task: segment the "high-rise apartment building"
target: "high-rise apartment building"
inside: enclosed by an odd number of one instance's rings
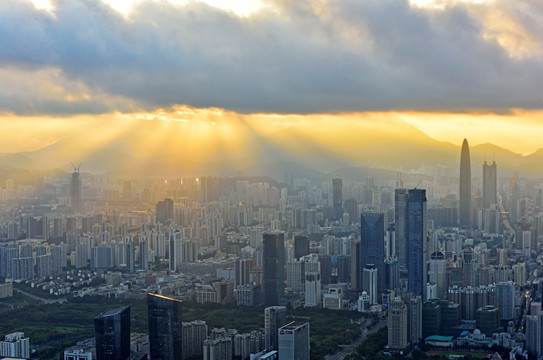
[[[385,281],[386,280],[384,267],[385,253],[385,239],[384,214],[380,213],[363,213],[361,216],[361,244],[360,249],[361,253],[360,258],[362,271],[364,271],[367,266],[372,265],[376,272],[377,284],[375,296],[377,296],[384,291]],[[365,279],[362,275],[362,288],[370,294],[368,290],[370,287],[364,284]]]
[[[543,315],[527,315],[526,318],[526,348],[527,352],[538,359],[543,354]]]
[[[200,320],[196,320],[191,322],[182,322],[183,331],[182,340],[183,338],[182,351],[182,359],[186,359],[195,356],[202,356],[202,353],[204,342],[207,338],[207,325],[205,321]]]
[[[155,294],[147,293],[148,311],[148,317],[150,356],[150,360],[182,360],[182,302],[179,300]]]
[[[82,209],[82,190],[81,181],[79,169],[79,165],[78,167],[74,167],[74,170],[71,176],[70,187],[70,206],[73,212],[79,213]]]
[[[515,310],[515,287],[512,281],[505,282],[499,282],[496,286],[496,297],[498,300],[498,305],[500,317],[501,320],[510,320],[514,319],[516,315]]]
[[[492,163],[492,165],[488,165],[485,160],[483,167],[483,205],[484,209],[488,209],[493,204],[497,204],[497,166],[495,162]]]
[[[169,235],[169,267],[170,271],[176,271],[176,272],[180,271],[180,267],[182,263],[183,256],[182,252],[183,248],[182,239],[182,235],[180,231],[176,229],[171,229]]]
[[[278,332],[278,344],[279,360],[288,360],[292,359],[299,360],[310,360],[310,328],[309,323],[293,322],[280,328]]]
[[[24,336],[24,332],[17,332],[6,335],[4,341],[0,341],[0,356],[4,357],[13,358],[29,358],[30,354],[29,347],[29,338]]]
[[[267,306],[279,305],[280,298],[284,295],[284,270],[285,262],[284,239],[284,233],[274,232],[276,233],[267,233],[263,234],[263,256],[264,296],[264,304]]]
[[[459,191],[459,226],[465,228],[471,228],[471,221],[472,217],[471,210],[471,174],[470,153],[467,139],[464,139],[462,144],[460,166]]]
[[[130,306],[111,310],[101,314],[100,316],[94,319],[95,329],[96,351],[96,360],[126,360],[130,355]]]
[[[173,209],[173,200],[169,198],[167,198],[162,201],[159,201],[156,205],[156,213],[155,211],[156,217],[156,222],[158,223],[162,223],[164,224],[173,219],[174,212]]]
[[[273,306],[265,308],[265,346],[268,351],[278,350],[278,329],[286,324],[286,307],[282,306]]]

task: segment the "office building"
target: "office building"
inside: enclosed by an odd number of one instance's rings
[[[462,144],[460,164],[459,193],[459,224],[461,228],[471,228],[471,221],[472,217],[471,210],[471,174],[470,153],[467,139],[464,139]]]
[[[326,285],[331,283],[332,266],[332,262],[331,255],[319,254],[318,256],[318,260],[320,264],[321,274],[321,281],[323,285]]]
[[[4,357],[13,358],[29,358],[30,354],[29,347],[29,338],[24,336],[24,332],[17,332],[6,335],[4,341],[0,341],[0,356]]]
[[[395,253],[398,260],[400,271],[406,272],[407,267],[407,213],[408,191],[407,189],[395,189],[395,238]]]
[[[407,276],[408,292],[426,299],[427,265],[428,255],[426,237],[427,230],[426,221],[426,190],[420,189],[408,189],[406,226],[405,228],[407,243]]]
[[[497,204],[497,166],[495,162],[492,163],[492,165],[488,165],[486,160],[483,165],[483,205],[484,209],[489,209],[492,204]]]
[[[436,335],[440,335],[441,325],[441,302],[437,299],[430,301],[424,302],[422,309],[422,338],[424,339],[429,336]]]
[[[351,288],[354,290],[362,290],[362,279],[361,272],[362,274],[361,259],[360,261],[361,255],[361,243],[359,240],[351,242]]]
[[[417,344],[422,338],[422,323],[423,305],[421,296],[410,296],[407,303],[408,309],[408,339],[407,341],[413,344]]]
[[[476,326],[481,332],[487,336],[491,336],[492,333],[499,332],[500,323],[499,314],[499,309],[491,305],[487,305],[480,308],[476,310]]]
[[[236,290],[237,294],[237,305],[240,306],[249,306],[247,307],[257,306],[261,304],[261,285],[254,283],[247,284],[238,286]]]
[[[388,309],[388,347],[392,349],[399,350],[406,348],[408,344],[408,321],[407,317],[408,313],[407,308],[400,298],[396,298],[390,305]]]
[[[280,328],[278,332],[278,344],[279,360],[310,360],[310,328],[309,323],[292,322]]]
[[[116,309],[105,312],[98,317],[94,319],[96,346],[96,360],[126,360],[130,355],[130,306]]]
[[[273,306],[265,308],[265,348],[269,351],[274,350],[278,350],[278,329],[286,324],[286,307],[282,306]]]
[[[267,306],[271,306],[278,305],[281,297],[284,293],[284,282],[285,278],[284,273],[285,260],[284,241],[284,233],[265,233],[263,236],[263,252],[262,259],[263,263],[264,287],[264,304]]]
[[[385,252],[385,239],[384,214],[380,213],[363,213],[361,216],[361,242],[360,249],[361,253],[360,258],[363,273],[370,264],[376,272],[375,278],[377,279],[376,288],[376,293],[371,288],[374,284],[366,286],[364,277],[362,274],[362,287],[371,297],[373,293],[376,299],[384,290],[386,277],[384,268]]]
[[[148,311],[148,317],[150,356],[151,360],[182,360],[182,302],[179,300],[155,294],[147,293]]]
[[[170,271],[179,272],[181,267],[183,256],[182,252],[183,248],[182,240],[182,236],[181,232],[177,229],[171,229],[169,235],[169,267]]]
[[[343,208],[342,204],[343,200],[343,184],[341,178],[334,178],[332,181],[332,188],[333,210],[333,219],[338,220],[342,218],[343,212]]]
[[[378,269],[372,264],[367,264],[364,268],[362,273],[363,285],[363,289],[368,295],[370,299],[370,304],[374,305],[378,303],[379,294],[378,289],[378,280],[379,276]]]
[[[302,235],[298,235],[294,236],[294,257],[295,259],[299,259],[301,257],[309,254],[309,240],[308,236]]]

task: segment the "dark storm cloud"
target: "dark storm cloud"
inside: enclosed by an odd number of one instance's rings
[[[56,0],[54,17],[21,0],[4,0],[0,5],[0,66],[24,73],[19,84],[11,89],[0,83],[0,111],[60,113],[95,112],[187,104],[196,107],[221,107],[242,112],[320,112],[386,110],[459,111],[469,109],[503,111],[512,108],[542,108],[543,58],[541,54],[543,8],[537,0],[498,1],[496,8],[524,31],[528,40],[513,34],[523,53],[515,58],[514,50],[507,51],[497,41],[509,35],[494,31],[494,38],[482,18],[487,10],[482,6],[454,6],[440,12],[411,8],[405,0],[273,1],[278,10],[260,13],[250,18],[241,18],[198,2],[181,7],[164,2],[146,2],[139,5],[128,20],[98,0]],[[65,103],[63,96],[45,91],[37,92],[35,82],[51,82],[69,94],[73,92],[90,94]],[[33,78],[27,74],[60,70],[61,76]]]

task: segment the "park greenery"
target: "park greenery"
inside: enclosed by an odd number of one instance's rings
[[[13,297],[0,300],[0,327],[3,331],[0,336],[17,331],[23,331],[30,339],[33,356],[44,360],[62,358],[62,353],[65,348],[73,345],[77,342],[94,336],[94,318],[105,311],[127,305],[131,306],[131,332],[147,333],[147,300],[121,300],[95,296],[79,298],[68,298],[68,302],[47,304],[15,292]],[[360,335],[360,328],[356,321],[362,316],[357,312],[322,309],[301,308],[287,311],[287,321],[301,321],[310,323],[311,359],[321,359],[327,354],[336,352],[340,345],[349,344]],[[264,307],[238,307],[234,305],[208,304],[198,304],[194,302],[183,302],[183,321],[203,320],[207,323],[209,331],[214,328],[236,329],[241,333],[255,330],[264,332]]]

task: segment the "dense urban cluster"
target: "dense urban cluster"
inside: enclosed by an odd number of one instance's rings
[[[9,298],[16,292],[53,304],[91,296],[147,303],[147,333],[131,332],[130,306],[123,306],[94,315],[95,338],[82,340],[64,351],[64,360],[147,359],[310,359],[311,323],[304,318],[287,317],[287,309],[314,308],[350,312],[355,320],[372,315],[374,331],[387,325],[388,337],[383,356],[403,356],[415,351],[452,351],[479,352],[525,358],[543,356],[543,327],[540,243],[543,233],[543,184],[509,174],[498,175],[496,162],[471,165],[468,144],[463,142],[459,172],[439,166],[389,178],[381,174],[360,178],[332,176],[325,179],[309,179],[290,172],[281,180],[262,177],[206,177],[177,179],[125,178],[109,175],[90,175],[75,168],[71,176],[53,175],[27,179],[7,179],[1,183],[0,254],[0,298]],[[247,332],[221,328],[208,329],[205,320],[183,321],[183,308],[192,302],[264,308],[262,325]],[[21,332],[4,334],[0,356],[30,358],[32,341]],[[368,321],[360,329],[360,341],[366,337]],[[356,358],[358,350],[353,346],[351,357]],[[482,173],[471,174],[482,166]]]

